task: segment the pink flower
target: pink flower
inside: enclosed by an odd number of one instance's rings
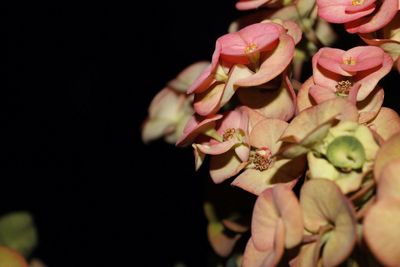
[[[346,30],[351,33],[364,33],[376,31],[382,28],[390,22],[396,14],[399,7],[398,0],[382,0],[382,1],[370,0],[317,0],[318,10],[318,15],[329,22],[334,23],[345,23]]]
[[[392,64],[391,57],[381,49],[373,46],[358,46],[347,51],[331,48],[321,48],[313,58],[313,76],[302,85],[297,97],[297,104],[298,111],[333,98],[344,97],[358,107],[360,115],[359,122],[364,123],[374,118],[379,111],[383,101],[384,94],[383,89],[376,85],[380,79],[390,71]]]
[[[265,84],[281,74],[291,62],[294,52],[294,40],[281,25],[274,23],[257,23],[244,28],[237,32],[227,34],[219,38],[216,42],[216,47],[213,55],[211,64],[189,88],[188,93],[195,93],[194,107],[196,112],[203,116],[217,113],[219,109],[229,101],[239,87],[252,87]]]

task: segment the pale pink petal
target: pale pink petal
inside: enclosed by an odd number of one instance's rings
[[[286,75],[283,75],[283,79],[279,89],[270,90],[272,89],[255,88],[242,88],[237,91],[238,98],[242,104],[247,106],[257,111],[266,117],[270,118],[274,118],[281,119],[286,121],[291,119],[295,112],[295,105],[296,101],[295,94],[289,80]]]
[[[300,204],[303,210],[305,228],[312,233],[318,233],[320,228],[329,224],[333,227],[328,236],[322,252],[322,260],[323,266],[337,266],[347,258],[352,251],[356,241],[356,231],[357,233],[355,214],[354,210],[347,198],[343,195],[338,187],[331,181],[324,179],[312,179],[304,184],[301,190],[300,200]]]
[[[296,45],[301,41],[302,35],[302,31],[298,24],[295,22],[291,20],[284,20],[283,23],[284,28],[287,29],[287,34],[289,34],[293,39]]]
[[[197,115],[193,115],[188,121],[186,125],[182,135],[179,139],[176,144],[178,146],[183,146],[188,144],[192,142],[198,135],[215,126],[215,121],[218,120],[223,117],[223,116],[219,114],[215,114],[205,118]]]
[[[196,94],[194,100],[193,106],[196,112],[197,113],[202,116],[206,116],[210,114],[214,114],[218,111],[220,107],[220,103],[224,90],[225,85],[223,84],[217,84],[210,89],[201,93]]]
[[[337,5],[323,6],[318,3],[322,1],[317,0],[318,6],[318,15],[322,18],[329,22],[334,23],[344,23],[353,21],[363,17],[373,12],[375,9],[374,5],[372,5],[367,9],[362,11],[356,12],[347,12],[348,6],[346,5]]]
[[[383,0],[381,5],[378,11],[372,15],[360,19],[352,22],[346,23],[345,26],[346,30],[350,33],[366,33],[373,32],[382,28],[390,22],[396,14],[398,9],[398,0]]]
[[[305,167],[306,163],[304,157],[298,157],[294,159],[279,159],[274,162],[267,170],[261,171],[254,169],[247,169],[236,178],[232,183],[233,186],[239,187],[248,192],[258,195],[264,191],[265,189],[270,188],[278,184],[286,184],[292,186],[296,184],[297,180],[304,172]]]
[[[312,76],[306,80],[302,85],[299,90],[297,94],[297,113],[298,113],[312,106],[316,105],[316,103],[309,93],[309,90],[312,85],[314,85],[313,77]]]
[[[245,66],[240,64],[238,65],[234,65],[230,71],[228,81],[226,82],[223,94],[221,100],[219,104],[220,107],[224,106],[232,97],[238,88],[238,87],[235,83],[239,80],[246,78],[252,75],[255,72],[253,72]]]
[[[335,118],[342,120],[358,121],[358,112],[355,106],[348,101],[344,99],[340,98],[336,98],[331,100],[326,101],[318,105],[304,110],[297,115],[291,122],[281,137],[281,140],[288,142],[295,143],[299,143],[311,133],[323,124],[328,122]]]
[[[322,48],[313,56],[312,61],[313,74],[312,78],[313,78],[315,84],[322,85],[326,87],[336,88],[335,87],[337,83],[337,82],[341,80],[342,79],[342,75],[329,71],[325,69],[321,66],[318,63],[320,57],[326,48]]]
[[[236,4],[236,8],[239,10],[246,10],[255,9],[262,6],[262,5],[266,4],[272,0],[239,0]]]
[[[189,94],[194,92],[199,93],[203,92],[208,89],[211,84],[215,81],[214,74],[217,69],[219,61],[221,46],[217,40],[216,45],[214,52],[212,56],[212,61],[209,67],[206,68],[189,88],[187,92]]]
[[[284,252],[284,241],[285,231],[283,223],[280,219],[276,225],[274,240],[274,245],[273,249],[264,251],[257,250],[254,245],[251,237],[248,242],[244,253],[243,258],[242,267],[270,267],[277,266]]]
[[[235,149],[234,148],[236,154],[242,162],[244,162],[248,160],[249,156],[250,149],[248,145],[241,144],[241,145],[236,146]]]
[[[336,98],[337,96],[334,90],[330,88],[322,86],[316,85],[314,85],[309,88],[309,93],[317,104],[323,102],[327,100]]]
[[[354,77],[354,82],[362,85],[357,96],[357,101],[360,101],[366,98],[370,93],[376,86],[381,78],[382,78],[389,73],[393,65],[393,61],[388,54],[384,54],[384,58],[382,66],[373,68],[369,70],[358,72]]]
[[[201,61],[190,65],[177,75],[177,77],[169,82],[168,81],[168,86],[178,91],[183,93],[186,92],[193,82],[195,82],[200,75],[210,64],[209,62],[205,61]]]
[[[256,124],[250,134],[250,142],[251,146],[258,148],[266,147],[270,150],[272,154],[275,154],[278,150],[282,143],[279,139],[282,134],[288,126],[287,122],[277,119],[265,119]]]
[[[239,110],[240,109],[243,112],[247,114],[248,118],[248,127],[247,131],[250,132],[251,132],[255,125],[262,120],[266,119],[266,117],[259,112],[246,106],[240,106]]]
[[[271,80],[276,77],[284,71],[291,61],[294,55],[294,46],[295,46],[293,38],[287,34],[281,34],[279,38],[279,44],[272,53],[261,65],[259,70],[253,75],[247,78],[237,81],[236,84],[237,86],[244,87],[257,86],[265,83]]]
[[[150,119],[151,118],[173,118],[175,117],[184,101],[185,97],[167,87],[166,87],[156,94],[156,95],[151,102],[148,109]]]
[[[377,152],[374,167],[374,177],[376,181],[379,181],[379,179],[386,165],[392,161],[400,158],[400,133],[397,133],[388,139],[381,147]]]
[[[400,201],[400,157],[397,159],[395,159],[386,164],[379,179],[377,194],[378,198],[378,201],[389,199],[396,199]]]
[[[273,249],[275,232],[278,221],[282,220],[285,228],[285,248],[292,248],[301,242],[303,234],[303,226],[301,209],[296,196],[291,189],[291,188],[284,185],[278,185],[274,188],[265,190],[258,198],[254,206],[252,222],[252,237],[255,248],[263,251]]]
[[[400,239],[400,200],[388,199],[386,200],[379,201],[370,208],[363,221],[363,235],[369,248],[378,260],[386,266],[397,266],[400,261],[400,247],[398,243]]]
[[[236,155],[234,151],[231,150],[223,154],[212,156],[210,162],[210,175],[214,182],[215,183],[220,183],[231,177],[235,175],[243,169],[244,165]]]
[[[232,148],[238,142],[233,138],[224,142],[211,144],[211,143],[202,144],[198,144],[196,145],[199,150],[203,153],[211,155],[218,155],[226,152]]]
[[[378,87],[373,91],[372,91],[366,99],[357,103],[357,107],[360,113],[359,122],[361,124],[366,123],[370,121],[377,116],[378,112],[379,113],[384,100],[384,92],[383,88],[379,87]]]
[[[236,129],[243,129],[246,125],[243,124],[244,122],[247,123],[247,114],[243,113],[240,109],[234,109],[236,110],[231,110],[225,113],[224,112],[223,119],[218,123],[217,128],[217,132],[223,135],[226,130],[231,128]]]
[[[370,122],[369,123],[369,127],[373,129],[383,140],[387,140],[388,139],[395,134],[399,132],[400,132],[400,118],[396,111],[393,110],[389,108],[383,107],[382,107],[376,117]]]

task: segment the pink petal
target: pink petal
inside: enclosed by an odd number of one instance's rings
[[[400,171],[400,157],[393,160],[386,164],[379,179],[377,194],[378,198],[378,201],[389,199],[395,199],[400,201],[400,181],[399,177]]]
[[[186,92],[193,82],[196,81],[200,74],[208,67],[210,63],[206,61],[200,61],[190,65],[177,75],[177,77],[169,82],[168,81],[168,86],[180,92]]]
[[[328,87],[335,88],[338,80],[339,82],[342,78],[342,75],[327,70],[318,64],[320,56],[325,51],[323,50],[327,48],[322,48],[313,56],[312,60],[313,76],[312,75],[315,84],[321,85],[325,87]]]
[[[231,177],[235,175],[243,169],[244,165],[239,159],[236,155],[234,151],[231,150],[223,154],[212,156],[210,162],[210,175],[214,182],[215,183],[220,183]]]
[[[211,155],[217,155],[222,154],[226,152],[232,148],[238,142],[233,138],[224,142],[211,144],[212,143],[204,144],[198,144],[196,145],[199,150],[203,153]]]
[[[304,173],[305,165],[305,159],[302,157],[298,157],[290,160],[286,159],[279,159],[274,162],[267,170],[261,171],[254,169],[247,169],[236,178],[231,184],[231,185],[239,187],[253,194],[258,195],[266,189],[273,187],[278,184],[286,184],[292,187],[296,184],[298,178]]]
[[[400,239],[400,201],[389,199],[387,200],[379,201],[369,209],[369,210],[363,221],[363,235],[369,247],[378,260],[386,266],[397,266],[400,261],[400,246],[397,244]]]
[[[221,58],[230,62],[246,64],[250,62],[248,57],[249,53],[259,52],[273,49],[281,31],[277,24],[269,23],[270,24],[262,23],[257,23],[246,27],[235,33],[230,33],[225,35],[221,37],[217,40],[221,45]],[[255,46],[251,51],[252,52],[248,52],[250,46]]]
[[[272,0],[239,0],[236,4],[236,8],[239,10],[246,10],[255,9],[262,6],[262,5],[266,4]]]
[[[393,61],[389,55],[385,53],[382,65],[380,67],[376,67],[368,70],[358,72],[353,78],[355,83],[361,84],[361,87],[357,96],[357,101],[360,101],[366,98],[374,89],[382,77],[389,73],[393,65]]]
[[[316,104],[314,100],[309,93],[309,90],[312,85],[314,85],[314,82],[312,76],[306,80],[302,85],[299,90],[297,94],[297,113],[298,113]]]
[[[258,197],[254,207],[252,222],[252,235],[254,246],[259,250],[269,250],[273,248],[273,241],[276,225],[280,219],[283,221],[285,229],[285,248],[292,248],[301,242],[303,234],[303,226],[301,209],[296,196],[293,192],[290,187],[283,185],[278,185],[273,188],[267,189]]]
[[[377,133],[383,140],[387,140],[388,139],[395,134],[399,132],[400,132],[400,118],[396,111],[393,110],[389,108],[383,107],[382,107],[379,112],[377,116],[374,119],[374,120],[369,123],[369,127],[374,129]]]
[[[187,92],[189,94],[194,92],[199,93],[203,92],[208,89],[211,84],[215,81],[214,76],[214,74],[217,68],[219,61],[221,46],[217,40],[216,45],[214,52],[212,56],[212,61],[209,67],[206,68],[189,88]]]
[[[215,114],[205,118],[197,115],[193,115],[189,120],[186,125],[182,135],[179,139],[176,144],[178,146],[182,146],[186,145],[190,143],[200,134],[211,128],[215,125],[215,121],[220,119],[223,116],[219,114]]]
[[[159,119],[149,119],[144,122],[142,129],[142,139],[144,143],[147,143],[156,139],[160,138],[165,135],[169,133],[174,127],[175,122],[169,120]]]
[[[291,122],[282,135],[280,139],[287,142],[295,143],[299,143],[311,133],[317,129],[320,126],[330,121],[334,118],[339,118],[342,120],[358,121],[358,112],[355,106],[348,101],[344,99],[340,98],[336,98],[331,100],[326,101],[318,105],[304,110],[295,117]]]
[[[282,134],[288,126],[288,123],[284,121],[276,119],[265,119],[256,124],[250,134],[250,142],[251,146],[258,148],[267,147],[271,150],[272,154],[275,154],[281,145],[283,143],[279,139]]]
[[[238,65],[234,65],[230,71],[228,80],[226,83],[222,97],[219,106],[221,107],[225,105],[232,97],[238,88],[239,87],[235,84],[237,81],[250,76],[254,73],[253,72],[245,66],[240,64]]]
[[[241,236],[242,235],[236,235],[232,238],[227,236],[223,233],[224,228],[222,224],[218,222],[210,222],[208,225],[207,231],[208,235],[208,238],[213,249],[216,253],[218,255],[221,257],[225,257],[229,256],[233,249],[236,243]]]
[[[206,116],[210,114],[214,114],[219,111],[220,103],[224,90],[225,84],[217,84],[210,89],[202,93],[199,93],[195,95],[194,102],[193,106],[196,112],[197,113],[202,116]]]
[[[360,113],[359,122],[360,124],[368,122],[374,118],[376,117],[380,110],[384,100],[384,92],[383,88],[379,87],[378,87],[365,99],[357,103],[357,107]]]
[[[378,151],[376,155],[374,167],[374,177],[376,181],[379,181],[380,177],[382,174],[382,172],[387,164],[394,160],[400,158],[400,133],[398,133],[394,135],[384,143]]]
[[[366,33],[373,32],[382,28],[390,22],[396,14],[398,9],[398,0],[383,0],[381,5],[376,13],[367,17],[351,22],[345,24],[346,30],[350,33]]]
[[[351,13],[346,12],[349,7],[344,5],[340,5],[322,6],[318,5],[318,15],[322,18],[329,22],[334,23],[344,23],[354,21],[365,16],[370,14],[375,10],[375,6],[371,5],[368,9],[362,11]],[[321,2],[322,1],[317,1],[317,3]]]
[[[359,46],[349,50],[345,52],[343,56],[343,60],[350,59],[350,58],[355,61],[355,64],[353,65],[344,64],[342,60],[341,68],[348,72],[355,72],[367,70],[382,65],[384,58],[384,52],[381,48],[373,46]]]
[[[317,85],[310,86],[309,93],[317,104],[325,101],[331,99],[338,97],[335,92],[335,91],[330,88],[325,87]]]
[[[336,74],[341,74],[339,75],[347,76],[351,75],[346,71],[341,68],[341,66],[343,63],[343,57],[345,53],[345,51],[339,49],[333,48],[322,48],[321,47],[319,56],[317,60],[317,64],[330,71]]]
[[[265,83],[271,80],[276,77],[284,71],[291,61],[294,55],[294,47],[295,45],[292,37],[287,34],[281,34],[279,38],[279,44],[272,53],[261,65],[259,70],[253,75],[247,78],[237,81],[236,85],[240,87],[244,87],[257,86]]]
[[[275,234],[274,239],[274,245],[273,249],[264,251],[257,250],[254,245],[251,237],[248,242],[244,253],[243,258],[242,267],[270,267],[277,266],[284,252],[284,237],[285,233],[284,230],[284,226],[281,220],[279,220],[276,226]]]
[[[295,112],[295,105],[296,101],[295,94],[291,85],[286,75],[283,74],[283,79],[280,88],[272,90],[268,89],[258,88],[242,88],[237,91],[240,102],[245,105],[257,111],[266,117],[273,118],[281,119],[286,121],[291,119]]]

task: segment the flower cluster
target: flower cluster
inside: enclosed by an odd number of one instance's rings
[[[217,39],[211,61],[195,63],[183,71],[154,98],[149,109],[149,116],[141,130],[145,142],[161,137],[180,146],[192,145],[194,152],[196,170],[202,166],[206,157],[210,157],[209,174],[215,183],[229,182],[257,197],[250,224],[246,225],[233,218],[218,218],[211,203],[206,203],[205,212],[209,222],[209,240],[216,253],[222,257],[231,257],[236,243],[248,230],[251,235],[242,256],[236,256],[229,264],[247,266],[337,266],[344,263],[348,266],[366,266],[373,265],[397,266],[400,262],[400,187],[400,116],[393,110],[384,106],[384,89],[379,82],[391,71],[400,71],[400,1],[396,0],[315,0],[239,0],[235,6],[240,10],[257,10],[231,24],[229,32]],[[330,23],[343,24],[348,34],[357,34],[364,44],[344,50],[333,47],[338,38]],[[311,66],[311,77],[302,82],[301,78],[308,61]]]

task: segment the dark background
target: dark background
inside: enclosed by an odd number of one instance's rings
[[[1,214],[13,210],[29,210],[34,216],[39,230],[40,244],[33,254],[51,266],[170,266],[179,260],[191,266],[204,266],[208,250],[205,232],[205,220],[202,215],[203,177],[194,173],[192,152],[159,142],[144,146],[140,139],[140,126],[147,114],[147,108],[153,96],[171,79],[186,66],[196,61],[210,59],[216,38],[225,33],[230,22],[236,15],[233,1],[216,1],[209,0],[195,3],[168,1],[141,3],[131,2],[132,7],[105,4],[85,5],[38,5],[11,7],[1,11],[0,27],[6,46],[1,58],[2,75],[0,114],[3,135],[0,148],[1,176],[0,207]]]
[[[146,146],[140,142],[140,126],[147,114],[147,108],[153,96],[171,79],[186,66],[198,60],[210,60],[213,51],[215,39],[225,33],[230,21],[240,15],[234,8],[235,0],[223,1],[207,0],[198,2],[168,1],[141,3],[131,2],[132,6],[94,5],[23,6],[2,10],[0,27],[7,48],[1,54],[2,79],[0,113],[2,132],[0,151],[1,176],[0,207],[1,214],[13,210],[29,210],[34,216],[39,230],[40,244],[33,254],[52,266],[169,266],[178,261],[184,262],[189,266],[204,266],[210,248],[207,244],[202,206],[205,182],[205,171],[195,174],[191,149],[179,149],[159,141]],[[393,107],[396,99],[387,97],[386,104]]]

